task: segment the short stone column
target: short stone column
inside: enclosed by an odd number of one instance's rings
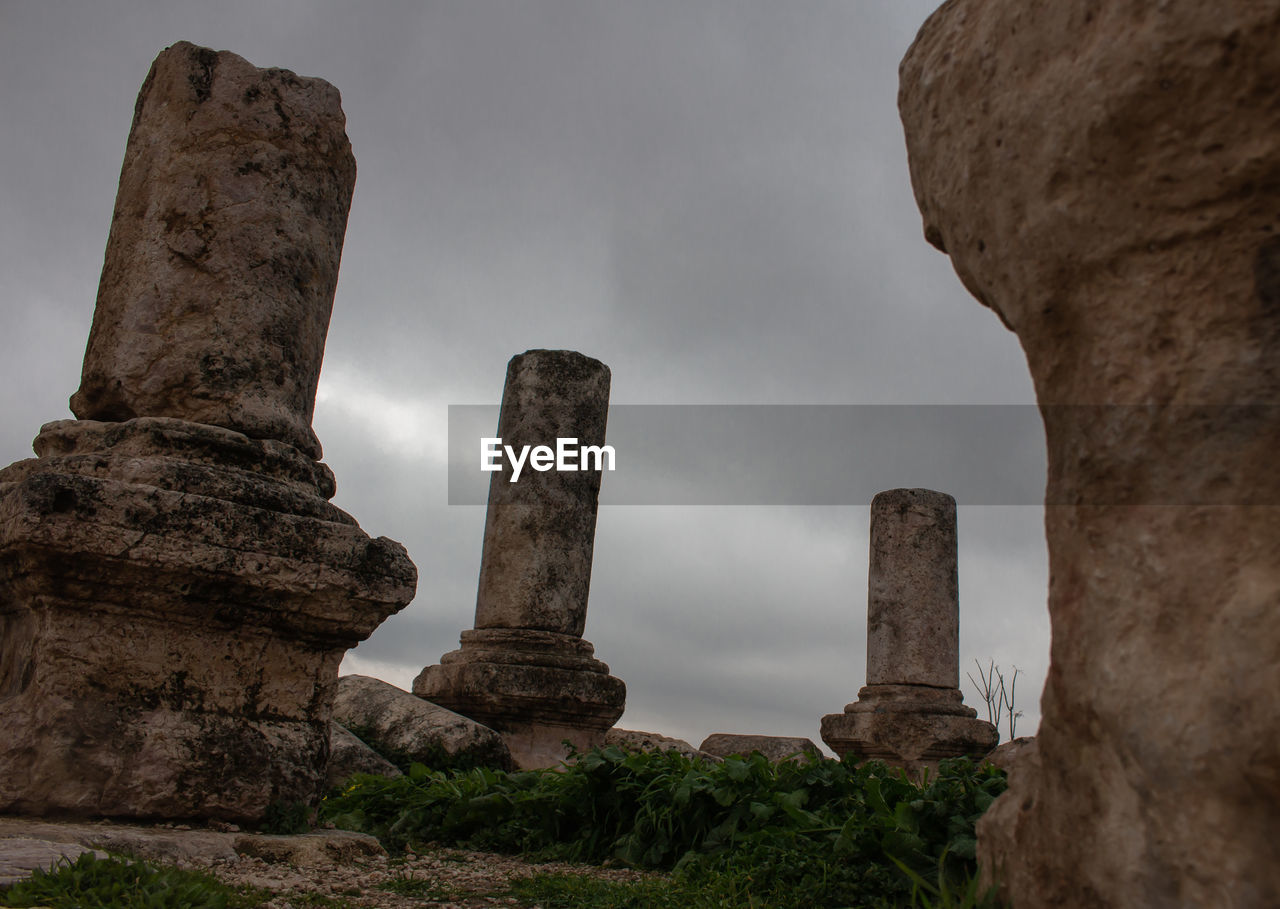
[[[536,471],[526,465],[514,483],[509,466],[491,476],[474,629],[462,633],[460,649],[443,655],[440,664],[426,667],[413,683],[414,694],[503,732],[515,762],[524,767],[551,766],[565,756],[561,741],[567,739],[580,749],[599,743],[624,710],[625,684],[609,674],[608,665],[593,658],[594,648],[584,638],[601,471]],[[611,373],[603,363],[573,351],[532,350],[510,359],[497,431],[503,445],[518,451],[527,445],[555,447],[557,438],[574,439],[582,446],[604,446]]]
[[[997,744],[999,734],[992,724],[976,719],[976,711],[963,705],[959,684],[959,611],[957,554],[956,507],[953,497],[926,489],[897,489],[879,493],[871,503],[871,515],[866,686],[859,691],[858,700],[846,706],[843,713],[822,717],[821,738],[841,757],[851,754],[860,759],[877,759],[915,771],[948,757],[984,754]]]
[[[141,90],[128,145],[81,384],[72,408],[81,419],[46,423],[33,445],[38,456],[0,470],[0,811],[17,813],[253,820],[274,803],[314,800],[323,783],[338,665],[344,653],[412,598],[417,572],[398,542],[366,535],[353,518],[331,504],[335,477],[321,462],[310,420],[355,170],[337,92],[331,85],[183,42],[159,54]]]

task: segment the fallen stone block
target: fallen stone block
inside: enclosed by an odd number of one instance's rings
[[[339,677],[334,707],[335,718],[382,754],[405,766],[414,761],[433,768],[481,766],[510,770],[513,762],[502,737],[493,730],[378,679],[356,675]]]
[[[394,778],[402,775],[402,771],[339,723],[334,722],[331,727],[329,761],[326,770],[326,788],[332,788],[340,785],[357,772]]]
[[[709,736],[699,746],[700,751],[721,758],[732,756],[747,756],[757,751],[772,762],[787,760],[803,761],[808,755],[821,756],[821,750],[809,738],[760,735],[716,733]]]

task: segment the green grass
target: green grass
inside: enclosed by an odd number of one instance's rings
[[[468,894],[453,887],[441,884],[427,877],[416,877],[411,874],[401,871],[395,877],[378,885],[380,889],[395,893],[399,895],[435,901],[459,901]]]
[[[121,857],[98,858],[92,853],[84,853],[73,862],[63,861],[49,871],[36,870],[32,877],[0,890],[0,907],[48,907],[52,909],[251,909],[264,899],[262,892],[230,888],[208,875]]]
[[[565,889],[564,905],[804,906],[981,906],[972,881],[976,873],[974,823],[1006,785],[1002,772],[961,759],[943,762],[939,772],[920,786],[876,761],[860,766],[818,758],[774,764],[758,754],[713,764],[671,753],[633,753],[606,747],[583,754],[562,771],[432,771],[418,764],[403,778],[358,777],[324,803],[320,814],[340,826],[374,833],[394,850],[410,843],[440,843],[554,859],[600,863],[607,860],[635,867],[675,872],[669,881],[617,884],[543,876],[520,886],[545,888],[534,899],[555,904],[550,889]]]

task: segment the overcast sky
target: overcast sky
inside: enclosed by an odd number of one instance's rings
[[[342,671],[372,674],[405,687],[472,626],[484,507],[447,504],[447,405],[498,403],[508,358],[529,348],[570,348],[610,366],[614,404],[922,405],[1027,404],[1035,400],[1017,338],[963,290],[945,257],[924,243],[896,110],[897,64],[936,0],[656,0],[403,2],[0,0],[0,464],[26,457],[41,423],[71,417],[134,99],[154,56],[181,39],[330,81],[341,91],[358,173],[314,423],[339,486],[335,501],[373,534],[401,540],[419,569],[418,597],[348,657]],[[824,506],[601,505],[586,636],[629,689],[623,725],[699,741],[713,731],[807,736],[817,741],[820,716],[841,710],[864,684],[868,509],[865,503]],[[962,679],[976,658],[1018,668],[1019,734],[1034,733],[1048,660],[1047,571],[1041,509],[1032,505],[963,505],[959,515]],[[942,478],[905,454],[882,486],[928,486]],[[973,453],[1000,471],[999,452]],[[970,448],[960,433],[942,451]]]

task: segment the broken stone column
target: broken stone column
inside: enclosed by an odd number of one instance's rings
[[[1280,519],[1280,115],[1280,5],[1233,0],[1212,4],[1112,0],[1079,5],[1030,0],[951,0],[928,20],[902,63],[900,100],[914,188],[929,241],[947,252],[966,287],[1019,335],[1034,382],[1047,437],[1046,528],[1050,562],[1051,659],[1034,759],[1016,765],[1009,788],[979,824],[979,860],[1019,909],[1054,906],[1266,908],[1280,903]]]
[[[866,685],[842,713],[822,717],[821,738],[841,757],[851,754],[859,760],[877,759],[917,772],[947,757],[983,755],[996,745],[999,735],[993,724],[976,719],[976,710],[963,705],[959,682],[959,615],[956,508],[953,497],[926,489],[896,489],[876,494],[871,509]]]
[[[603,743],[604,734],[622,714],[625,702],[625,683],[609,674],[608,665],[593,658],[594,648],[584,638],[601,471],[593,470],[538,472],[527,465],[514,483],[509,466],[491,477],[474,627],[461,635],[461,649],[445,654],[438,665],[426,667],[413,683],[414,694],[501,731],[516,763],[523,767],[552,766],[565,756],[561,741],[567,739],[580,749]],[[524,445],[555,447],[557,438],[573,438],[582,446],[604,446],[611,373],[603,363],[573,351],[531,350],[510,359],[497,430],[503,444],[519,451]]]
[[[351,517],[329,503],[336,486],[309,425],[354,171],[338,93],[329,84],[276,69],[258,69],[234,55],[179,43],[159,55],[142,87],[129,140],[81,387],[72,404],[80,419],[48,423],[33,443],[37,455],[0,471],[0,787],[0,812],[253,820],[275,802],[312,801],[323,783],[338,665],[344,653],[412,598],[417,573],[398,542],[366,535]]]
[[[322,80],[300,78],[285,70],[256,68],[242,58],[181,42],[158,56],[142,88],[127,146],[80,388],[70,401],[73,413],[82,420],[123,421],[139,416],[168,417],[223,426],[253,438],[282,440],[317,460],[322,452],[310,424],[356,170],[337,89]]]

